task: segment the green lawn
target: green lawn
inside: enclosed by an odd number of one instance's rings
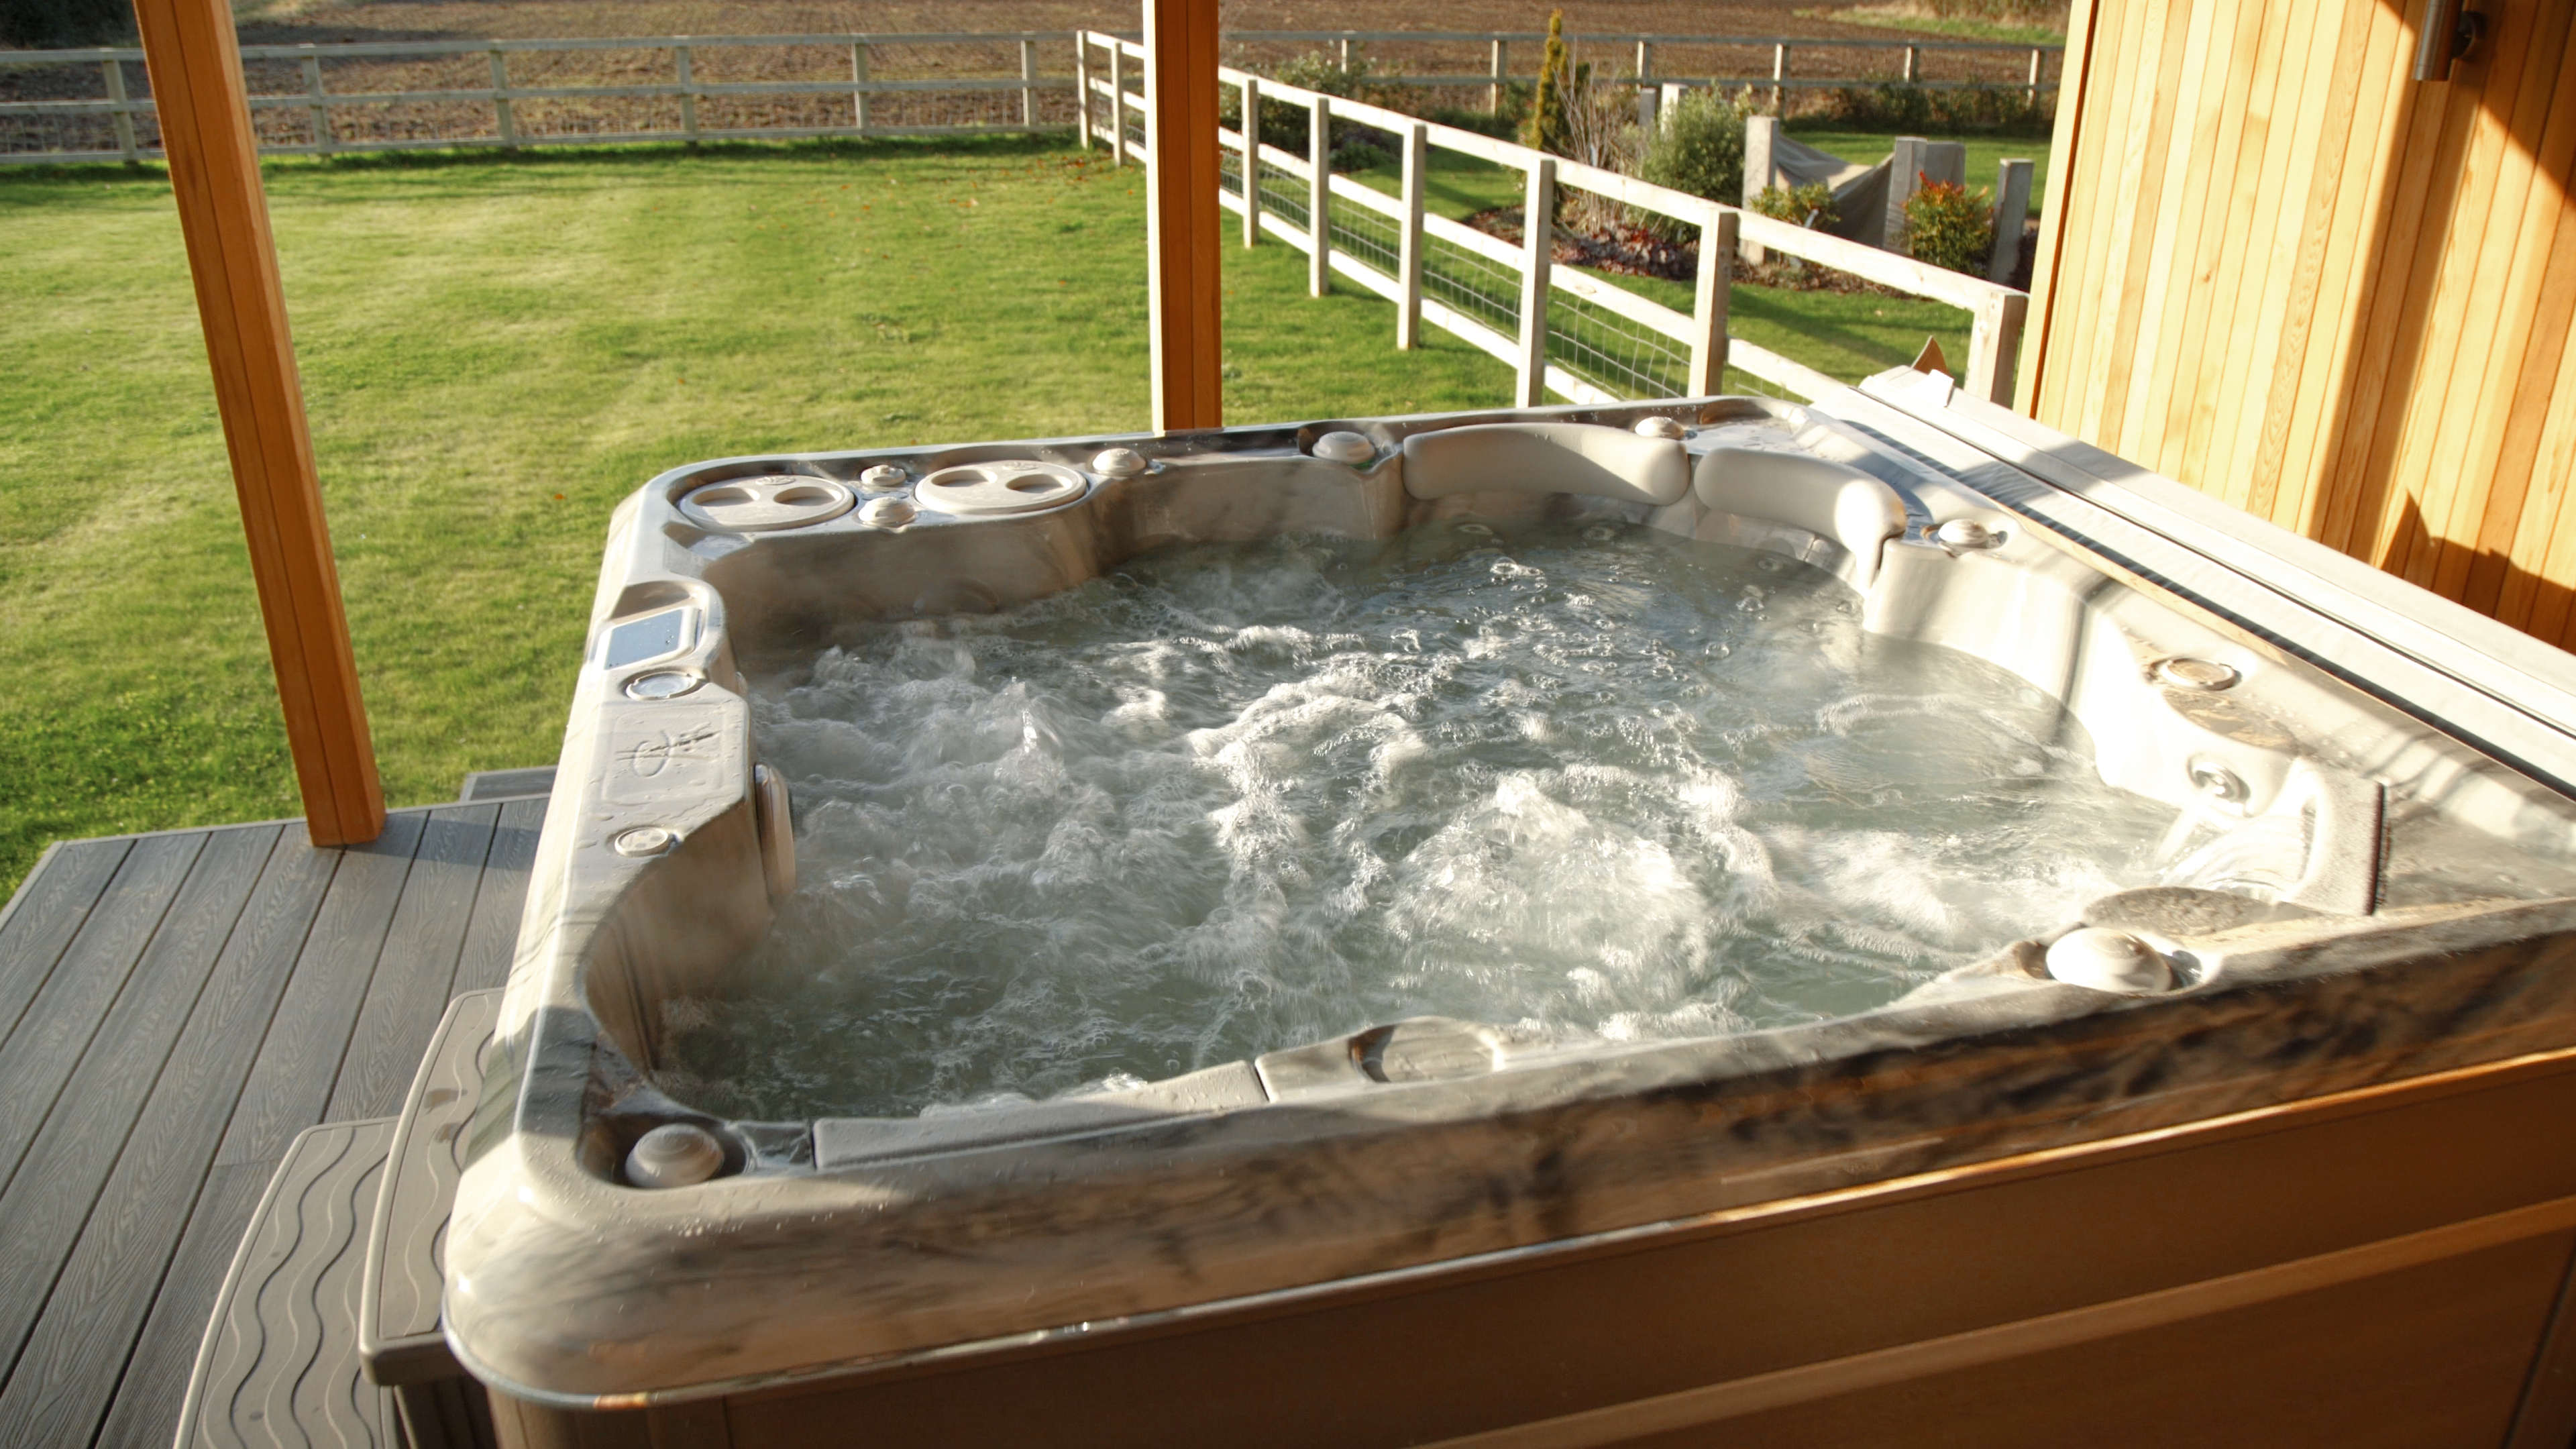
[[[555,756],[606,519],[614,503],[660,469],[714,455],[1136,429],[1148,421],[1141,177],[1060,146],[1007,141],[936,147],[896,143],[278,163],[270,172],[271,204],[341,574],[389,798],[400,805],[450,798],[465,771],[541,763]],[[297,807],[169,188],[158,172],[103,167],[0,172],[0,629],[12,640],[13,687],[0,691],[0,894],[10,890],[48,839],[292,815]],[[1390,309],[1355,289],[1313,302],[1296,252],[1228,249],[1227,414],[1231,422],[1493,406],[1509,396],[1504,365],[1435,330],[1417,353],[1394,352]],[[1848,378],[1911,356],[1926,326],[1875,312],[1893,299],[1805,297],[1740,288],[1739,333]]]

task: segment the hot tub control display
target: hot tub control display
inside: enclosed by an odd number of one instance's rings
[[[694,641],[694,610],[684,607],[669,609],[614,625],[609,631],[602,655],[602,667],[613,670],[679,653]]]

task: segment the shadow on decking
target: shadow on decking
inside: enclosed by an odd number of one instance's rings
[[[168,1445],[214,1297],[257,1199],[294,1134],[319,1122],[393,1115],[451,997],[504,983],[545,799],[490,800],[470,787],[466,803],[393,812],[377,842],[343,850],[313,850],[296,821],[65,842],[48,851],[0,916],[0,1445]]]

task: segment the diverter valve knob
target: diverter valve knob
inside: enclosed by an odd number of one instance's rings
[[[626,1176],[631,1184],[647,1188],[667,1188],[699,1184],[717,1175],[724,1166],[725,1152],[712,1133],[690,1123],[666,1123],[645,1133],[630,1151],[626,1163]]]

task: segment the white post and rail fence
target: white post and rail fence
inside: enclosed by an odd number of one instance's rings
[[[1752,244],[1969,311],[1973,330],[1961,387],[2008,407],[2029,297],[2022,291],[1560,157],[1365,103],[1321,94],[1231,68],[1219,68],[1219,85],[1236,89],[1246,117],[1258,118],[1263,102],[1305,110],[1309,145],[1304,156],[1258,141],[1259,123],[1218,133],[1225,160],[1220,203],[1240,215],[1245,246],[1267,235],[1308,254],[1310,291],[1321,296],[1340,277],[1395,304],[1395,346],[1416,346],[1424,321],[1459,337],[1514,368],[1516,406],[1541,406],[1551,394],[1579,404],[1720,393],[1728,366],[1805,399],[1842,385],[1824,374],[1728,333],[1731,268],[1738,244]],[[1698,261],[1691,312],[1684,313],[1603,277],[1552,260],[1553,226],[1526,222],[1554,217],[1565,189],[1583,191],[1681,224],[1696,232]],[[1082,74],[1094,107],[1084,107],[1083,139],[1106,141],[1116,161],[1151,160],[1140,136],[1146,99],[1129,77],[1142,75],[1143,47],[1113,34],[1085,32]],[[1523,172],[1523,236],[1517,244],[1434,213],[1426,205],[1430,155],[1436,148]],[[1331,170],[1329,135],[1334,119],[1364,125],[1399,139],[1401,190],[1392,196]]]

